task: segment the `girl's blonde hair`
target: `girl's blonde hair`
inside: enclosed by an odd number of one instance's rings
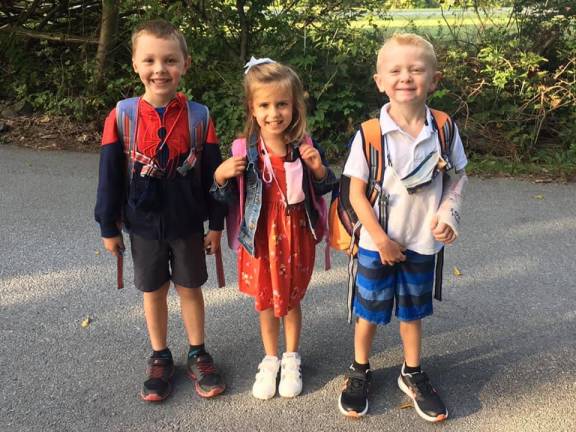
[[[302,82],[294,70],[287,66],[279,63],[265,63],[250,67],[244,78],[244,100],[246,116],[246,121],[244,131],[244,136],[248,139],[254,133],[258,133],[259,128],[255,118],[252,113],[252,102],[254,91],[259,85],[272,84],[276,84],[282,86],[291,90],[293,106],[292,120],[290,124],[284,132],[284,137],[287,143],[295,142],[299,143],[304,139],[306,132],[306,106]]]
[[[437,68],[437,59],[434,47],[430,42],[417,34],[409,33],[394,33],[392,36],[385,40],[378,53],[377,62],[377,71],[380,71],[380,69],[382,58],[386,49],[393,43],[400,45],[407,45],[416,46],[422,48],[425,56],[435,71]]]

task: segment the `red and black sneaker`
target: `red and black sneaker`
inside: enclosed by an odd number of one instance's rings
[[[147,374],[148,378],[143,385],[140,396],[144,401],[153,402],[160,402],[167,398],[170,394],[172,389],[171,380],[175,370],[175,367],[172,358],[156,358],[152,357],[148,359]]]
[[[224,391],[226,387],[220,375],[217,371],[212,358],[210,354],[206,353],[193,356],[189,356],[187,363],[187,371],[188,375],[195,383],[195,389],[199,396],[206,398],[210,398],[219,395]]]
[[[432,385],[426,373],[422,372],[406,374],[403,366],[398,381],[399,388],[412,399],[414,407],[418,415],[425,420],[433,423],[444,421],[448,416],[448,411],[439,395]]]

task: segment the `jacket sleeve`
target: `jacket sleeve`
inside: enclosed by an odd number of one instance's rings
[[[234,177],[234,179],[229,179],[223,186],[219,186],[213,179],[213,183],[210,189],[210,193],[215,200],[228,206],[237,204],[236,203],[239,195],[237,181]]]
[[[217,167],[221,164],[222,160],[217,137],[215,131],[212,121],[210,119],[209,123],[207,137],[202,156],[201,161],[202,183],[204,191],[205,201],[208,207],[209,225],[209,230],[220,231],[224,229],[224,219],[226,215],[226,205],[215,198],[210,191],[212,186],[214,173]]]
[[[338,182],[338,180],[332,170],[329,166],[325,156],[325,153],[321,146],[313,139],[313,145],[319,152],[323,163],[326,168],[326,174],[323,179],[319,180],[313,179],[312,184],[316,195],[323,195],[332,191]]]
[[[115,120],[115,110],[112,110],[105,122],[100,153],[99,170],[99,177],[97,191],[96,203],[94,212],[95,220],[99,223],[102,237],[110,238],[120,235],[120,227],[122,215],[122,209],[125,198],[126,181],[125,180],[126,162],[122,144],[117,135]]]

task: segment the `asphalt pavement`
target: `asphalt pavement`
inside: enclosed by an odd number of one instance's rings
[[[301,347],[304,383],[303,395],[293,399],[255,400],[250,390],[262,353],[258,323],[252,300],[237,291],[235,256],[224,246],[227,287],[217,289],[213,260],[209,257],[210,278],[205,286],[207,347],[224,373],[228,386],[226,393],[210,401],[199,398],[185,374],[186,338],[179,317],[177,295],[172,291],[169,301],[169,343],[178,366],[173,395],[162,404],[146,404],[138,398],[149,350],[139,294],[133,285],[131,259],[125,260],[126,289],[116,290],[115,261],[103,251],[93,213],[97,176],[98,154],[42,152],[0,145],[0,431],[275,431],[569,431],[576,431],[576,184],[537,184],[520,180],[471,178],[465,201],[461,239],[446,251],[444,301],[434,303],[434,316],[425,321],[423,365],[449,408],[450,418],[440,426],[427,424],[411,409],[400,409],[406,399],[395,384],[402,358],[397,322],[378,330],[372,360],[374,374],[369,415],[358,421],[346,419],[338,412],[337,399],[343,383],[343,374],[352,357],[352,327],[346,323],[346,257],[332,251],[333,269],[325,273],[319,252],[316,271],[303,303],[304,323]],[[89,317],[91,322],[84,328],[81,322]]]

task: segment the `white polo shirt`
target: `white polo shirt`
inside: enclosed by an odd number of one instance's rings
[[[383,189],[389,194],[388,225],[388,237],[407,248],[421,254],[429,255],[437,253],[443,245],[434,239],[430,227],[431,220],[438,210],[442,195],[442,176],[438,174],[431,184],[410,195],[398,180],[411,172],[433,151],[440,150],[439,133],[432,128],[432,113],[426,106],[426,123],[415,140],[401,129],[388,114],[389,104],[382,106],[379,120],[382,134],[386,136],[387,145],[384,149],[386,166],[388,150],[393,169],[386,167],[383,180]],[[357,178],[367,183],[369,175],[369,168],[363,150],[361,135],[359,130],[354,137],[349,155],[344,168],[343,175]],[[458,130],[455,124],[455,135],[450,160],[458,172],[468,164]],[[373,251],[378,250],[366,229],[362,227],[360,232],[359,247]],[[374,212],[379,218],[379,204],[378,199],[374,206]]]

